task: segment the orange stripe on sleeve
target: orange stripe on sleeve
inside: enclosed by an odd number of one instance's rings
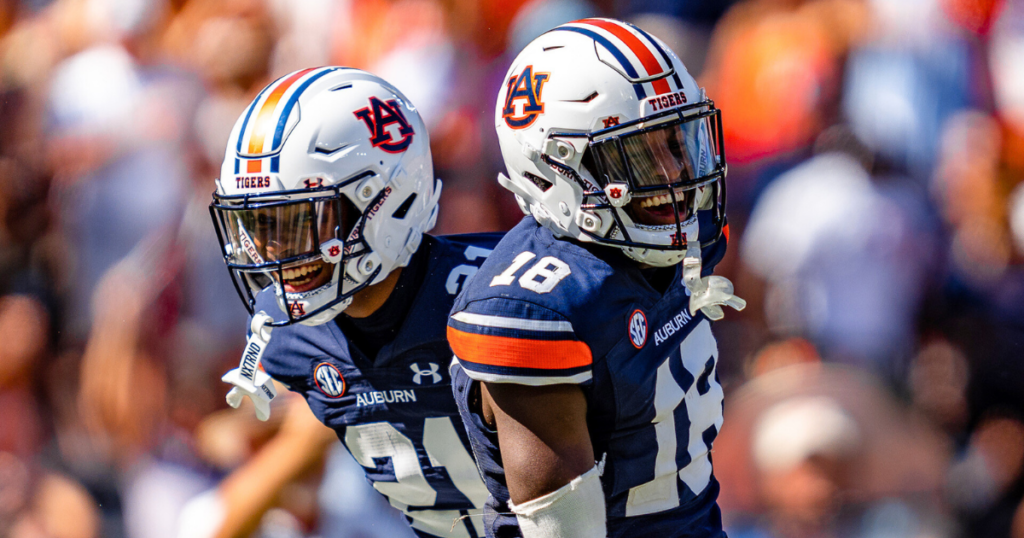
[[[646,45],[628,30],[618,24],[598,19],[584,19],[583,22],[599,27],[611,33],[624,43],[639,59],[649,75],[654,75],[662,72],[662,67]],[[665,77],[652,82],[654,89],[658,95],[672,91]]]
[[[456,356],[467,361],[491,366],[556,370],[587,366],[593,363],[591,351],[584,342],[568,340],[535,340],[477,334],[460,331],[449,326],[447,330],[447,337],[452,349]]]
[[[265,138],[269,129],[273,114],[278,103],[284,94],[293,83],[315,68],[310,68],[295,73],[291,76],[282,82],[273,90],[264,103],[261,108],[254,123],[251,133],[248,150],[248,154],[259,154],[263,153],[263,147]]]

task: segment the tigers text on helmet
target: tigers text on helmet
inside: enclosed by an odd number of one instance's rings
[[[495,118],[499,144],[510,177],[499,176],[500,183],[514,193],[522,209],[557,234],[621,248],[629,257],[650,266],[669,266],[683,261],[689,241],[698,241],[697,210],[710,210],[714,233],[704,232],[705,241],[718,241],[725,223],[725,157],[720,112],[688,73],[679,58],[665,44],[631,24],[609,19],[584,19],[556,27],[530,43],[514,60],[498,96]]]
[[[210,210],[233,282],[251,314],[254,310],[256,294],[271,284],[287,319],[271,324],[277,326],[298,322],[313,326],[331,320],[351,303],[352,296],[363,288],[383,281],[393,269],[405,266],[418,247],[423,233],[431,229],[436,220],[441,183],[434,178],[427,130],[415,107],[391,84],[362,70],[340,67],[302,69],[281,78],[264,88],[238,119],[231,133]]]

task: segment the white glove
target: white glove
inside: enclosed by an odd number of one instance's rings
[[[261,370],[257,370],[252,380],[243,374],[241,368],[235,368],[222,376],[221,381],[235,385],[228,393],[226,397],[227,402],[232,408],[237,408],[241,405],[243,398],[247,396],[253,402],[257,418],[262,421],[268,420],[270,416],[270,404],[277,394],[272,378]]]
[[[724,311],[720,305],[727,305],[739,311],[744,309],[747,304],[745,300],[735,295],[733,284],[725,277],[713,275],[706,277],[701,277],[701,262],[699,242],[694,241],[689,244],[683,266],[684,283],[691,293],[689,307],[691,315],[695,315],[698,310],[702,311],[710,320],[718,320],[724,318]]]
[[[239,367],[228,372],[220,379],[235,386],[226,395],[227,403],[234,408],[239,408],[244,397],[248,396],[255,406],[257,418],[262,421],[268,420],[270,415],[270,403],[276,396],[276,390],[272,378],[259,368],[262,356],[269,342],[273,328],[269,324],[273,318],[261,311],[254,315],[250,325],[251,333],[247,340]]]

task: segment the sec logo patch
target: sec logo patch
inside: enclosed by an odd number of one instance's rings
[[[346,388],[346,383],[340,372],[334,365],[325,362],[317,365],[314,370],[314,380],[319,390],[327,396],[331,398],[338,398],[344,395]]]
[[[641,349],[646,342],[648,330],[647,321],[643,312],[638,309],[633,312],[630,319],[628,330],[631,343],[637,349]]]

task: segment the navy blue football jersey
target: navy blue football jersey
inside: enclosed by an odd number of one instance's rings
[[[681,264],[664,293],[651,286],[637,263],[625,257],[619,249],[559,239],[529,216],[505,236],[458,299],[449,320],[448,337],[456,357],[451,366],[453,388],[490,494],[484,517],[488,536],[518,536],[515,517],[507,508],[508,495],[497,438],[473,408],[474,382],[503,382],[530,385],[579,384],[588,401],[587,424],[597,458],[605,461],[601,479],[606,498],[608,537],[724,537],[717,501],[718,486],[713,476],[710,451],[722,423],[723,393],[716,372],[718,352],[710,321],[701,313],[689,314],[689,293],[682,281]],[[726,241],[719,241],[704,250],[706,274],[724,253]]]
[[[425,276],[394,339],[386,343],[372,359],[365,355],[349,341],[335,322],[314,326],[294,324],[274,329],[261,363],[267,374],[304,397],[315,415],[335,432],[364,470],[371,485],[389,499],[390,504],[404,512],[416,535],[473,538],[483,536],[480,513],[488,494],[472,457],[470,446],[453,397],[447,365],[453,357],[445,336],[447,316],[457,295],[500,239],[500,234],[477,234],[434,238],[426,236],[416,256],[427,255]],[[266,289],[257,296],[257,310],[283,317],[272,290]]]

